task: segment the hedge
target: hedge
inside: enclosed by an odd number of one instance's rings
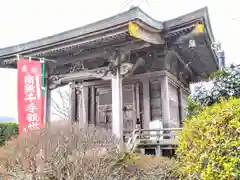
[[[240,178],[240,99],[231,98],[228,100],[221,100],[219,103],[209,107],[205,107],[198,115],[192,116],[185,120],[184,127],[179,137],[180,142],[177,154],[178,159],[183,176],[192,176],[189,178],[205,179],[203,180],[229,179],[236,180]]]
[[[0,123],[0,146],[4,145],[5,141],[9,140],[12,136],[14,136],[18,135],[18,124],[14,123]]]

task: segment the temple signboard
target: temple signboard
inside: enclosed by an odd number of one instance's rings
[[[19,134],[21,134],[30,130],[34,130],[45,127],[44,126],[44,100],[42,90],[42,65],[40,61],[32,61],[27,59],[21,58],[18,61],[18,114],[19,130]]]

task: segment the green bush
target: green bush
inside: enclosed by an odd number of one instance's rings
[[[188,114],[187,113],[187,117],[196,116],[202,109],[202,108],[198,100],[192,99],[189,97],[188,96],[187,102],[187,106],[185,110],[186,110]]]
[[[14,136],[18,135],[18,125],[15,123],[0,123],[0,146],[4,145],[5,141],[9,140],[12,136]]]
[[[197,179],[211,180],[238,179],[240,176],[240,100],[238,99],[231,98],[227,101],[222,99],[219,103],[209,107],[204,107],[202,111],[200,111],[198,115],[189,117],[185,122],[183,130],[179,136],[180,143],[177,152],[177,157],[182,177],[193,179],[194,176]]]

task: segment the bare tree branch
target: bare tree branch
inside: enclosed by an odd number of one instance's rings
[[[56,117],[54,118],[58,118],[58,120],[68,120],[69,116],[69,111],[70,105],[69,107],[70,98],[70,94],[68,90],[69,89],[65,87],[61,87],[55,90],[54,90],[53,94],[54,94],[51,99],[52,109],[52,115]]]

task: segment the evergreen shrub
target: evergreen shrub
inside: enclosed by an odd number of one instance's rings
[[[19,135],[18,134],[18,125],[15,123],[0,123],[0,146],[4,145],[5,142],[11,138],[11,137]]]
[[[182,178],[211,180],[238,179],[240,178],[240,99],[231,98],[228,100],[221,99],[219,103],[214,105],[205,107],[195,116],[190,116],[185,120],[184,127],[179,136],[180,143],[177,152],[177,158]]]

